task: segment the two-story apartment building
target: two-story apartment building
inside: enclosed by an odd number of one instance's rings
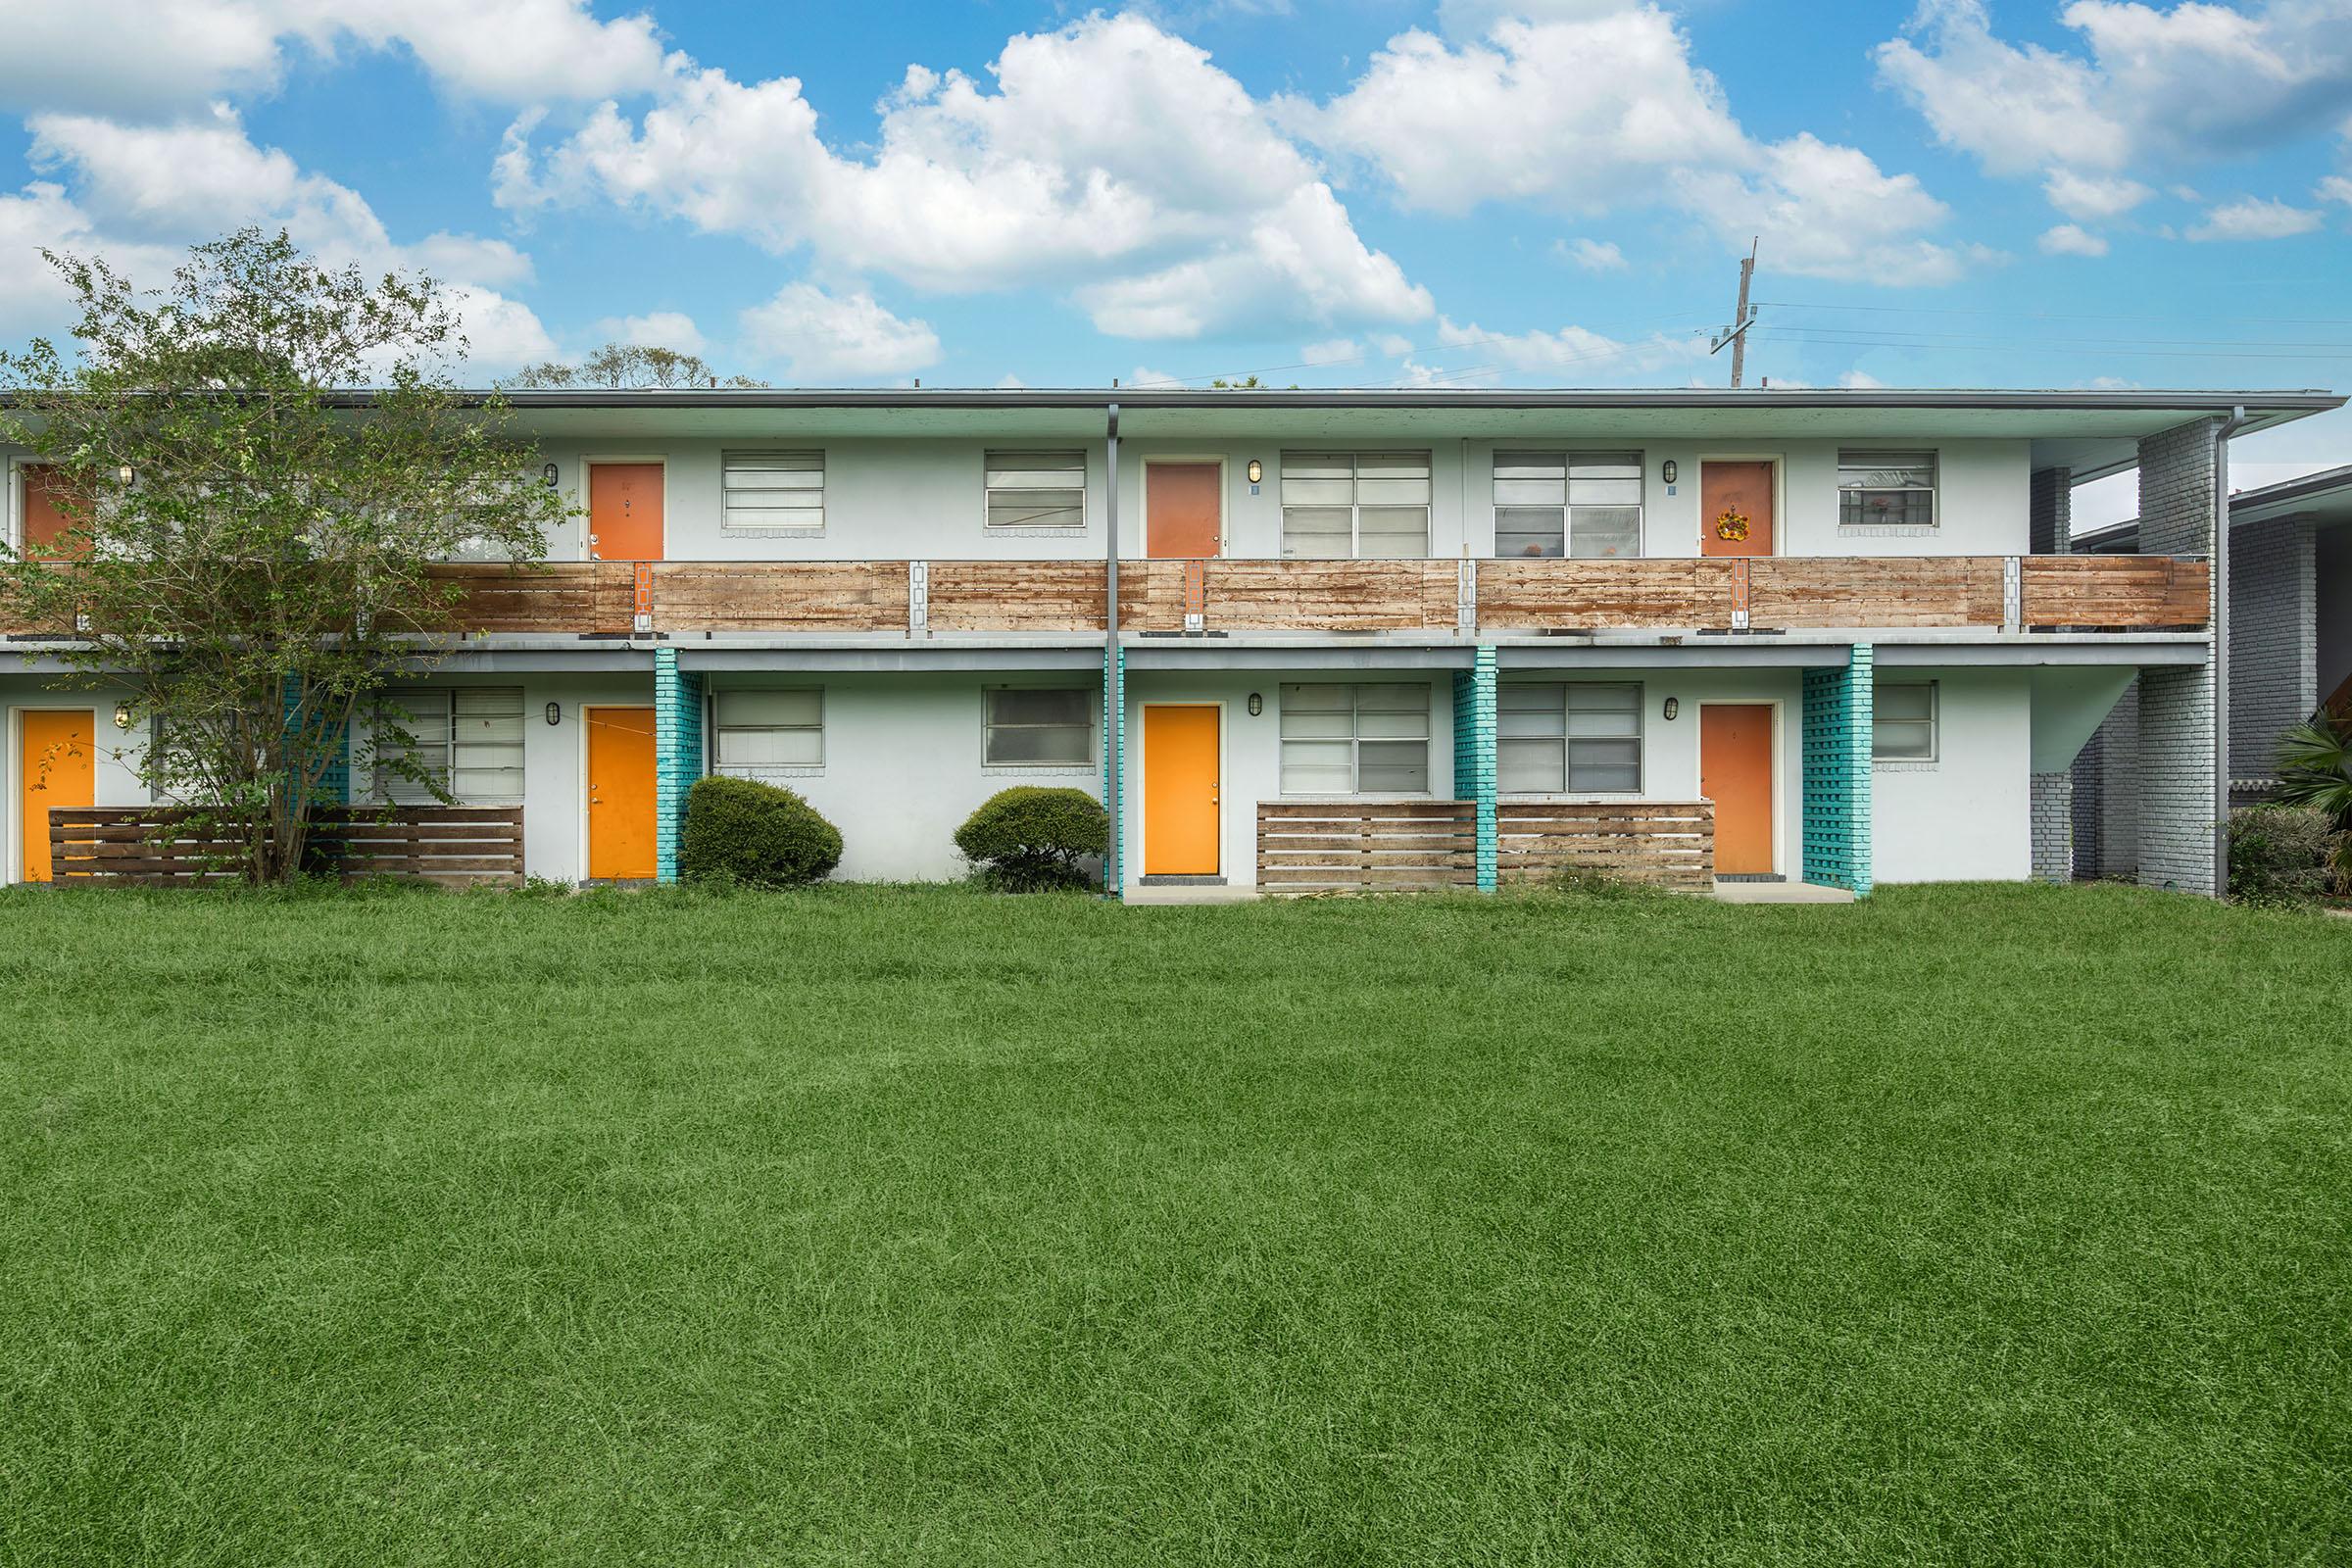
[[[797,789],[842,827],[845,878],[939,878],[961,872],[950,835],[986,796],[1018,781],[1074,785],[1105,797],[1114,816],[1113,886],[1191,880],[1275,888],[1477,883],[1560,861],[1868,889],[1872,882],[2062,875],[2070,858],[2069,770],[2084,742],[2134,683],[2146,791],[2135,857],[2143,881],[2212,891],[2219,794],[2213,549],[2227,430],[2259,429],[2340,404],[2321,393],[1871,391],[846,391],[524,392],[510,398],[581,517],[552,538],[546,567],[458,562],[467,635],[406,700],[428,762],[459,801],[522,807],[527,870],[555,880],[670,876],[684,788],[706,771],[769,779]],[[0,696],[9,709],[8,876],[42,874],[44,805],[136,804],[137,725],[117,728],[106,694],[54,692],[43,677],[69,628],[15,628]],[[2064,514],[2072,481],[2138,467],[2144,555],[2070,555]],[[48,514],[39,470],[13,454],[6,472],[11,541],[37,541]],[[376,791],[366,734],[354,738],[354,795]],[[45,763],[78,732],[90,757],[82,773]]]

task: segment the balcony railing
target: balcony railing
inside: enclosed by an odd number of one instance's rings
[[[2207,620],[2211,565],[2201,558],[2091,555],[2044,557],[1815,558],[1569,560],[1144,560],[1119,564],[1120,626],[1129,633],[1396,633],[1468,637],[1554,632],[1929,628],[2143,630],[2203,628]],[[462,591],[453,624],[471,633],[559,635],[1093,634],[1105,629],[1105,565],[1095,561],[892,561],[452,564],[433,570]],[[71,637],[74,627],[5,624],[9,633]]]

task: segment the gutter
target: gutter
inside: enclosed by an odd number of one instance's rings
[[[1103,677],[1104,683],[1104,806],[1107,822],[1107,852],[1104,866],[1104,897],[1111,902],[1123,901],[1124,863],[1124,795],[1123,741],[1125,709],[1124,672],[1120,634],[1118,500],[1119,494],[1119,404],[1114,401],[1105,406],[1106,427],[1106,604]]]

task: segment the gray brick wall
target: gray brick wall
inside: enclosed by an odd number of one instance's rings
[[[2032,873],[2036,880],[2066,882],[2073,877],[2073,776],[2067,771],[2033,773],[2031,781],[2031,824]]]
[[[2038,555],[2069,553],[2071,536],[2071,469],[2053,467],[2035,470],[2030,476],[2029,501],[2030,552]]]
[[[2274,773],[2276,743],[2281,731],[2307,717],[2318,705],[2316,536],[2309,520],[2291,519],[2248,524],[2232,530],[2231,547],[2230,739],[2232,779],[2268,778]]]
[[[2138,678],[2136,878],[2143,885],[2210,895],[2218,891],[2215,860],[2217,699],[2211,656],[2202,665],[2146,667]],[[2147,437],[2138,442],[2139,550],[2148,554],[2211,555],[2217,500],[2214,434],[2219,420],[2199,419]]]
[[[2077,876],[2132,879],[2137,871],[2139,788],[2139,692],[2136,682],[2125,690],[2116,705],[2079,756],[2074,769],[2075,854]]]

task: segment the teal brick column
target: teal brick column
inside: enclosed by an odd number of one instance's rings
[[[704,679],[700,674],[679,671],[675,649],[662,648],[655,652],[657,831],[657,881],[669,884],[678,880],[678,851],[687,795],[704,771]]]
[[[1872,760],[1874,712],[1872,645],[1857,643],[1843,667],[1805,670],[1803,677],[1802,838],[1803,878],[1807,883],[1847,889],[1862,898],[1872,891]]]
[[[1454,794],[1475,804],[1477,888],[1489,893],[1497,889],[1498,828],[1496,649],[1491,644],[1476,648],[1473,668],[1453,674],[1454,762]]]
[[[1103,801],[1107,821],[1107,849],[1103,868],[1105,898],[1123,900],[1124,874],[1124,762],[1125,672],[1123,648],[1106,648],[1104,656],[1102,744]]]
[[[334,747],[334,755],[318,781],[317,796],[320,804],[348,805],[352,803],[351,782],[351,749],[349,727],[347,723],[328,743]],[[290,674],[284,677],[282,688],[286,725],[290,733],[297,722],[302,700],[301,677]]]

